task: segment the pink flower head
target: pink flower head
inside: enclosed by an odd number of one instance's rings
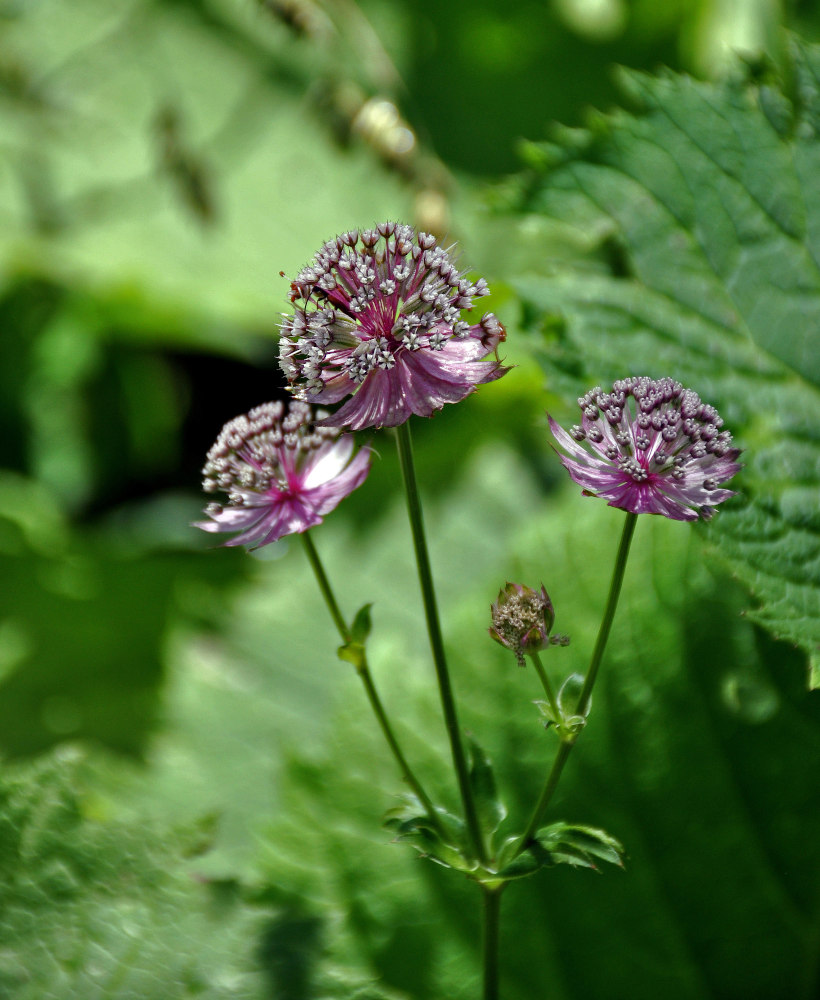
[[[206,492],[222,491],[228,495],[228,504],[209,504],[205,511],[212,520],[195,523],[208,532],[241,532],[224,543],[229,546],[244,545],[254,548],[269,544],[288,534],[303,532],[316,525],[368,477],[370,456],[369,449],[361,449],[353,459],[353,435],[340,435],[339,429],[317,425],[309,404],[293,401],[288,406],[278,401],[261,405],[227,423],[209,452],[203,472],[203,487]]]
[[[552,644],[567,644],[565,637],[549,638],[554,621],[554,609],[543,584],[538,592],[524,585],[509,582],[500,590],[496,603],[491,606],[492,626],[488,629],[491,637],[514,653],[520,666],[524,667],[524,655],[541,650]]]
[[[447,403],[460,402],[480,384],[500,378],[507,371],[494,354],[506,331],[492,312],[473,325],[461,318],[461,310],[471,311],[474,300],[490,293],[484,279],[472,284],[455,266],[448,252],[437,245],[433,236],[415,232],[410,226],[387,222],[371,230],[347,232],[326,243],[292,283],[290,299],[295,305],[294,315],[285,317],[281,325],[280,365],[298,398],[329,405],[351,397],[325,422],[354,430],[402,424],[413,414],[428,417]]]
[[[560,456],[572,479],[588,494],[606,499],[611,505],[633,513],[657,513],[676,520],[710,519],[717,504],[736,494],[720,487],[742,467],[736,460],[741,451],[732,447],[731,433],[720,430],[723,422],[715,408],[702,402],[698,394],[670,378],[629,377],[615,382],[610,393],[597,386],[577,401],[583,413],[582,423],[571,428],[569,435],[550,417],[549,424],[556,441],[572,457]]]

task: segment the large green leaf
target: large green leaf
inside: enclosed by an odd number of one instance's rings
[[[542,354],[553,392],[576,397],[588,386],[629,374],[672,375],[717,405],[744,452],[746,467],[737,481],[741,493],[709,532],[710,541],[756,598],[751,616],[776,635],[797,644],[813,659],[812,685],[820,684],[820,517],[820,100],[820,50],[793,42],[793,88],[789,91],[767,73],[712,85],[669,74],[655,78],[623,72],[622,84],[638,110],[597,117],[587,132],[558,132],[554,143],[528,149],[532,167],[517,189],[516,210],[557,226],[593,253],[582,266],[547,268],[517,281],[532,327],[540,331]]]
[[[704,569],[701,547],[684,525],[646,518],[641,525],[600,689],[548,820],[603,826],[627,847],[627,867],[590,882],[583,873],[547,871],[504,894],[504,975],[508,997],[537,996],[549,982],[558,996],[630,995],[634,997],[732,995],[810,997],[816,969],[820,816],[813,801],[814,776],[820,755],[818,705],[801,690],[797,659],[783,644],[774,644],[740,617],[742,594]],[[455,877],[380,851],[368,822],[398,779],[365,712],[363,696],[347,679],[345,701],[324,740],[292,752],[283,781],[283,808],[271,826],[263,864],[278,893],[297,891],[320,911],[349,915],[343,925],[386,980],[414,995],[469,997],[475,994],[477,928],[463,918],[472,898]],[[540,726],[528,702],[539,691],[531,671],[517,671],[479,632],[482,589],[478,581],[453,597],[445,587],[457,687],[466,698],[463,721],[492,750],[510,812],[504,832],[522,829],[554,748],[554,737]],[[584,664],[590,654],[606,585],[601,538],[618,527],[619,513],[570,494],[542,518],[526,520],[506,543],[523,579],[538,580],[546,567],[559,621],[573,636],[572,646],[549,652],[548,668],[556,679]],[[390,657],[400,642],[401,616],[386,610],[388,632],[374,632],[373,662],[414,758],[422,736],[446,759],[446,746],[424,687],[433,684],[429,666],[412,656]],[[456,565],[462,538],[454,519],[434,510],[434,542],[440,566]],[[427,958],[422,971],[402,962],[402,941]],[[382,550],[375,563],[390,557],[390,542],[382,534],[371,543]],[[401,604],[399,584],[379,602]],[[470,492],[475,503],[485,495],[478,475]],[[493,563],[481,560],[472,569],[490,577]],[[462,510],[465,501],[452,497],[453,510]],[[391,560],[401,580],[399,552]],[[596,962],[584,960],[594,946]]]
[[[820,719],[816,697],[803,692],[798,656],[742,618],[743,592],[704,566],[702,540],[685,525],[647,517],[638,526],[621,602],[589,718],[544,822],[601,827],[626,847],[626,869],[594,874],[556,866],[510,887],[504,895],[502,939],[504,995],[516,1000],[544,994],[575,1000],[601,995],[698,1000],[713,995],[813,997],[820,898],[820,823],[814,777],[820,758]],[[294,923],[315,921],[326,950],[306,955],[308,979],[321,979],[329,965],[359,970],[407,996],[470,1000],[479,990],[477,890],[462,875],[425,862],[378,825],[383,812],[397,803],[402,784],[353,669],[335,657],[337,636],[297,545],[278,560],[258,563],[256,586],[236,591],[227,636],[177,634],[168,691],[167,732],[155,743],[144,788],[132,781],[126,793],[149,814],[159,811],[178,818],[214,810],[223,815],[214,849],[197,864],[207,878],[238,877]],[[501,841],[524,828],[558,742],[530,704],[542,691],[533,670],[522,670],[486,635],[490,603],[505,578],[546,584],[556,607],[556,626],[573,637],[570,647],[550,649],[543,658],[554,685],[587,665],[602,609],[621,513],[567,491],[559,498],[543,498],[520,458],[495,446],[475,454],[467,475],[427,506],[429,534],[461,723],[487,748],[509,813],[499,831]],[[459,810],[413,572],[409,534],[398,502],[379,523],[354,537],[332,518],[316,532],[316,542],[346,613],[375,597],[369,661],[400,740],[428,791],[449,810]],[[479,511],[487,529],[476,539],[472,511]]]
[[[390,996],[473,998],[479,989],[477,889],[459,874],[424,862],[379,825],[403,787],[354,670],[334,656],[338,639],[298,545],[269,562],[247,557],[256,578],[218,605],[226,630],[174,628],[162,726],[149,747],[145,770],[106,762],[93,771],[63,765],[9,773],[17,805],[5,809],[13,886],[50,879],[77,855],[91,865],[66,902],[51,898],[6,909],[3,933],[10,996],[34,1000],[47,990],[68,997],[88,995],[85,953],[128,973],[118,989],[173,997],[186,968],[196,970],[206,995],[222,996],[240,982],[251,998],[266,996],[260,966],[276,995],[346,997],[375,979]],[[559,1000],[602,995],[699,1000],[706,996],[814,998],[820,915],[820,825],[815,776],[820,757],[819,706],[803,691],[794,653],[739,616],[743,594],[705,568],[700,540],[687,526],[647,517],[638,526],[618,614],[589,717],[545,822],[602,827],[627,848],[626,868],[598,876],[558,865],[510,887],[504,895],[502,943],[504,996],[525,1000],[549,990]],[[497,446],[475,454],[466,474],[427,506],[430,543],[462,724],[488,749],[508,811],[501,839],[523,829],[557,744],[529,702],[541,693],[533,670],[520,670],[486,634],[490,603],[505,578],[546,584],[556,608],[556,625],[573,636],[570,647],[549,649],[543,660],[554,684],[587,665],[602,609],[620,513],[566,491],[560,498],[544,498],[521,459]],[[374,676],[404,749],[431,794],[454,812],[458,808],[401,503],[355,537],[333,518],[316,531],[316,542],[346,613],[374,597],[374,629],[367,645]],[[206,922],[208,898],[219,887],[266,907],[256,914],[235,903],[213,924]],[[221,816],[209,852],[184,860],[175,829],[208,846],[199,816]],[[131,956],[123,908],[136,914],[141,951]],[[59,935],[70,979],[43,957],[56,951]],[[180,589],[184,602],[202,601],[203,580]],[[218,549],[201,558],[232,564],[238,553]],[[27,993],[19,969],[43,968]],[[143,984],[147,964],[157,973],[155,994]],[[479,512],[488,529],[478,537],[469,512]],[[129,879],[114,876],[130,858]]]
[[[129,820],[111,798],[101,796],[93,769],[78,750],[67,749],[33,763],[4,765],[0,779],[0,928],[4,945],[0,954],[0,995],[17,1000],[36,1000],[51,996],[75,1000],[96,996],[119,1000],[136,997],[158,1000],[196,996],[206,1000],[246,999],[262,995],[264,967],[254,954],[257,939],[270,916],[263,909],[243,903],[235,891],[192,877],[192,857],[207,848],[214,835],[211,820],[176,828],[160,822]]]

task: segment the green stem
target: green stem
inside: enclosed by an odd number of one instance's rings
[[[574,744],[567,740],[562,740],[560,744],[551,768],[527,827],[519,842],[515,853],[516,857],[524,851],[533,840],[559,781],[564,767]]]
[[[576,708],[576,714],[585,716],[588,711],[592,690],[609,636],[621,589],[631,543],[638,517],[635,513],[627,512],[612,577],[607,603],[590,663]]]
[[[422,804],[432,824],[443,841],[447,841],[448,837],[441,824],[434,805],[408,763],[400,747],[389,723],[383,706],[377,692],[364,653],[362,659],[362,666],[356,669],[363,683],[372,708],[377,718],[385,738],[403,775],[404,779],[412,789]]]
[[[357,672],[362,681],[369,701],[383,734],[405,780],[420,800],[432,824],[441,837],[445,839],[445,833],[434,805],[414,773],[401,749],[390,724],[383,705],[374,684],[364,649],[362,649],[360,661],[356,666]],[[308,532],[303,532],[301,536],[308,558],[328,608],[343,642],[347,643],[351,641],[351,634],[340,611],[317,551]]]
[[[350,632],[339,608],[320,559],[309,532],[305,531],[300,535],[307,555],[323,597],[343,642],[350,642],[351,638]]]
[[[555,696],[553,689],[536,650],[531,650],[529,654],[543,687],[555,721],[554,723],[556,727],[560,728],[562,715]]]
[[[498,967],[501,895],[505,884],[492,887],[481,884],[483,908],[482,943],[483,963],[483,1000],[499,1000],[499,971]]]
[[[585,716],[588,710],[593,688],[611,629],[622,585],[630,547],[637,519],[637,514],[627,512],[611,581],[607,602],[590,663],[575,711],[578,716]],[[563,735],[559,748],[528,825],[518,844],[516,856],[523,852],[534,838],[560,779],[564,767],[577,738],[577,734]]]
[[[444,649],[424,529],[421,503],[415,473],[410,425],[406,422],[397,427],[398,449],[406,491],[408,511],[410,521],[430,643],[439,686],[440,697],[467,826],[477,859],[484,865],[488,859],[470,783],[468,769],[461,740],[457,714]]]

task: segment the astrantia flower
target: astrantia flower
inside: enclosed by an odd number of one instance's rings
[[[490,636],[514,653],[520,666],[524,666],[524,655],[541,650],[551,644],[566,645],[569,640],[564,636],[549,637],[555,617],[553,607],[543,584],[540,593],[526,586],[508,582],[499,593],[496,604],[491,605],[492,626],[488,629]]]
[[[473,325],[461,318],[462,310],[471,311],[474,300],[490,293],[483,279],[473,284],[455,266],[447,251],[436,245],[434,237],[401,224],[384,223],[372,230],[348,232],[326,243],[292,283],[290,297],[295,306],[294,315],[285,317],[281,326],[280,365],[298,398],[329,405],[350,397],[326,422],[353,430],[402,424],[413,414],[427,417],[445,405],[463,400],[478,385],[499,378],[506,372],[494,354],[506,332],[492,312]]]
[[[254,548],[268,544],[288,534],[303,532],[316,525],[365,479],[369,471],[370,450],[362,449],[353,459],[353,435],[341,435],[338,429],[315,424],[316,416],[308,404],[272,402],[264,404],[228,422],[209,451],[203,473],[203,487],[206,492],[225,492],[228,496],[228,504],[211,504],[205,509],[211,521],[197,522],[196,526],[210,532],[241,532],[225,543],[229,546],[246,545]]]
[[[670,378],[631,377],[615,382],[610,393],[596,387],[578,400],[583,415],[581,424],[573,426],[568,434],[550,417],[549,422],[553,435],[570,457],[560,456],[572,479],[588,493],[606,499],[611,505],[633,513],[655,513],[677,520],[710,519],[716,505],[736,494],[722,487],[740,468],[730,432],[720,430],[723,422],[714,407],[703,403],[698,395]]]

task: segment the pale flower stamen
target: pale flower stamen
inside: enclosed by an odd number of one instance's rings
[[[203,471],[203,488],[206,493],[222,492],[227,495],[227,504],[210,503],[204,510],[210,519],[195,525],[209,532],[240,532],[225,545],[246,545],[254,548],[268,544],[286,535],[303,532],[316,525],[346,496],[363,482],[369,471],[369,450],[364,448],[354,456],[352,437],[322,423],[323,411],[316,412],[305,402],[293,401],[288,405],[278,401],[264,404],[228,422],[209,451]]]
[[[473,283],[458,270],[449,253],[428,233],[416,233],[410,226],[387,221],[360,233],[355,229],[328,242],[292,281],[290,297],[295,311],[281,322],[280,365],[297,400],[332,404],[350,397],[325,423],[352,429],[403,424],[413,413],[427,417],[447,403],[461,401],[479,385],[499,378],[506,372],[494,354],[506,335],[503,326],[491,312],[474,325],[461,318],[462,311],[471,312],[475,300],[490,293],[484,278]]]
[[[702,402],[698,394],[670,378],[631,377],[615,382],[610,393],[597,386],[578,399],[582,420],[567,433],[550,417],[550,427],[559,445],[569,454],[560,456],[572,479],[584,488],[585,493],[607,499],[610,505],[635,513],[655,513],[679,520],[709,519],[717,505],[735,494],[722,486],[742,467],[736,460],[740,454],[715,408]]]

